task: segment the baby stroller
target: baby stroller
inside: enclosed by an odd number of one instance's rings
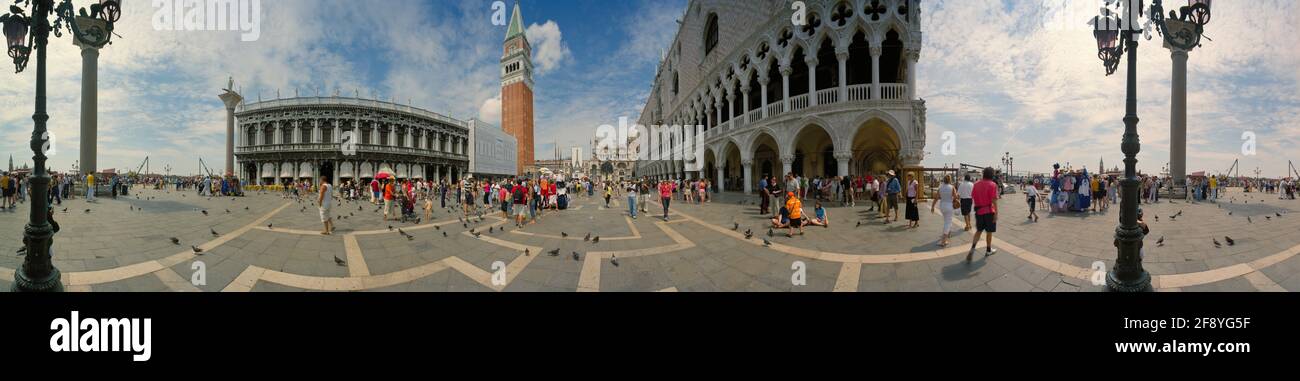
[[[401,223],[414,222],[417,218],[415,211],[415,202],[414,197],[401,197]]]

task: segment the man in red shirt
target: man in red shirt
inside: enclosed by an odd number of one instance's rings
[[[999,197],[998,185],[993,181],[994,171],[992,167],[987,167],[983,170],[982,179],[973,186],[972,197],[976,215],[976,231],[973,238],[971,247],[966,258],[967,262],[971,261],[982,232],[987,232],[985,258],[998,252],[992,246],[993,235],[996,231],[997,213],[997,201]]]

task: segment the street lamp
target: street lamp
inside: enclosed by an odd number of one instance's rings
[[[32,51],[36,51],[36,88],[34,126],[30,146],[34,153],[35,166],[31,182],[32,208],[24,230],[23,243],[27,250],[24,262],[14,275],[13,291],[44,292],[57,292],[63,290],[58,269],[53,266],[50,255],[53,232],[49,219],[48,195],[50,179],[45,166],[47,157],[43,148],[48,138],[46,124],[49,118],[46,112],[46,50],[50,33],[60,38],[64,31],[70,32],[77,42],[89,46],[101,47],[110,43],[114,23],[120,19],[120,0],[101,0],[90,6],[90,12],[82,8],[74,15],[72,0],[63,0],[56,5],[55,0],[31,0],[26,2],[27,10],[15,4],[10,6],[9,12],[0,17],[9,57],[13,59],[17,74],[26,68]],[[50,15],[55,18],[51,25]]]
[[[1142,267],[1141,251],[1144,235],[1137,223],[1137,215],[1139,192],[1139,181],[1136,175],[1136,156],[1141,149],[1137,129],[1138,119],[1136,109],[1136,79],[1138,36],[1143,35],[1149,40],[1153,25],[1168,45],[1188,49],[1199,45],[1204,25],[1210,20],[1210,0],[1189,0],[1187,6],[1181,7],[1178,13],[1170,12],[1170,21],[1191,22],[1191,28],[1178,28],[1174,32],[1168,29],[1161,0],[1153,0],[1149,9],[1143,10],[1142,0],[1123,0],[1119,1],[1108,1],[1101,15],[1092,18],[1093,34],[1097,41],[1098,56],[1102,61],[1108,77],[1115,72],[1122,56],[1128,54],[1125,130],[1121,147],[1124,154],[1125,172],[1121,184],[1122,194],[1120,224],[1116,229],[1115,244],[1119,252],[1115,266],[1107,275],[1106,283],[1109,290],[1127,292],[1151,290],[1151,277]],[[1129,16],[1128,20],[1112,15],[1110,5],[1118,7]],[[1144,27],[1137,27],[1137,20],[1145,11],[1148,18]]]

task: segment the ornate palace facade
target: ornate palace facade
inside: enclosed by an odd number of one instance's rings
[[[456,181],[469,169],[469,123],[417,108],[383,101],[341,97],[303,97],[242,104],[234,112],[238,120],[237,146],[236,151],[238,175],[246,184],[263,184],[278,183],[293,179],[328,177],[336,184],[341,180],[373,178],[380,169],[392,171],[397,178],[434,179]]]
[[[804,0],[806,18],[798,25],[789,0],[691,0],[683,16],[676,36],[661,62],[653,89],[639,121],[643,125],[682,125],[695,127],[651,129],[648,149],[664,152],[661,160],[640,160],[636,173],[660,178],[711,177],[721,188],[750,191],[759,176],[778,176],[791,172],[805,176],[829,176],[884,172],[889,169],[919,170],[925,144],[925,102],[915,96],[916,68],[922,40],[918,0]],[[670,155],[690,139],[700,143],[699,154]]]

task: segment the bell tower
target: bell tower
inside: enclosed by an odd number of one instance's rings
[[[519,4],[517,1],[514,6],[503,46],[503,55],[500,62],[502,79],[501,103],[502,129],[508,134],[516,138],[517,143],[517,171],[522,175],[533,166],[534,160],[533,65],[531,59],[531,47],[526,37]]]

